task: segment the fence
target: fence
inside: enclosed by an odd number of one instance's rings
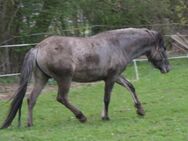
[[[147,61],[147,59],[134,59],[133,62],[134,66],[135,76],[136,81],[138,81],[140,79],[139,74],[138,65],[137,67],[137,62]],[[175,59],[186,59],[187,58],[188,60],[188,55],[184,56],[180,56],[172,57],[167,58],[170,60]]]
[[[138,62],[148,61],[146,60],[148,59],[134,59],[133,62],[135,74],[135,80],[139,80],[140,78],[139,73],[139,69],[137,63]],[[23,47],[28,46],[35,45],[38,43],[34,43],[30,44],[22,44],[10,45],[6,45],[0,46],[0,48],[8,48],[19,47]],[[0,79],[2,77],[6,77],[17,76],[21,74],[19,73],[13,73],[11,74],[6,74],[0,75]],[[183,59],[188,58],[188,55],[185,55],[183,56],[170,57],[167,59],[171,59],[169,60],[174,59]]]
[[[169,37],[173,34],[177,34],[177,32],[186,37],[188,37],[187,32],[188,34],[188,26],[187,24],[177,23],[169,23],[167,22],[165,23],[150,24],[136,25],[96,25],[80,26],[76,27],[72,26],[65,29],[61,29],[60,33],[59,31],[58,33],[54,31],[54,32],[50,31],[38,33],[19,35],[12,35],[7,39],[3,41],[1,41],[0,46],[0,71],[1,69],[0,75],[2,74],[9,73],[18,72],[25,53],[31,47],[26,47],[21,51],[19,51],[19,47],[23,46],[31,46],[36,45],[36,43],[40,41],[45,37],[53,35],[75,36],[79,36],[83,37],[92,35],[102,31],[110,30],[115,29],[132,27],[139,28],[146,28],[155,30],[167,35],[164,35],[166,44],[169,45],[171,44],[171,40],[169,40]],[[12,42],[16,42],[23,43],[24,44],[14,45],[3,45],[5,44],[9,44]],[[172,45],[178,47],[179,45],[174,44],[174,41]],[[10,49],[14,47],[17,47],[17,49]],[[79,31],[79,34],[77,34],[77,31]],[[32,44],[26,44],[28,43],[34,43]]]
[[[35,45],[38,43],[33,43],[31,44],[21,44],[7,45],[1,45],[0,48],[10,48],[19,47],[23,47]],[[4,77],[17,76],[21,74],[19,73],[13,73],[9,74],[4,74],[0,75],[0,79],[2,77]]]
[[[148,27],[154,29],[161,29],[158,31],[164,30],[163,33],[165,33],[164,37],[167,38],[171,37],[174,33],[182,31],[182,29],[186,31],[188,31],[184,29],[187,29],[188,25],[186,25],[178,23],[172,23],[168,24],[160,24],[144,25],[134,26],[134,25],[131,27]],[[12,62],[10,61],[12,60],[8,61],[12,63],[13,64],[11,64],[13,68],[17,68],[15,70],[7,71],[9,70],[5,62],[3,65],[0,59],[0,69],[1,69],[2,66],[5,66],[4,69],[5,67],[4,71],[0,72],[0,78],[3,77],[19,76],[17,75],[21,74],[16,71],[18,71],[20,66],[20,65],[21,64],[17,65],[17,61],[18,62],[22,62],[20,60],[24,60],[21,58],[19,58],[19,60],[20,61],[14,60],[14,58],[13,57]],[[6,45],[0,45],[0,49],[7,49],[23,47],[27,48],[29,46],[33,46],[37,44],[38,43],[35,43],[27,44],[27,41],[23,40],[26,42],[25,44]],[[146,61],[148,59],[134,59],[133,62],[135,74],[135,79],[138,80],[140,79],[139,73],[139,69],[137,63],[138,62]],[[94,25],[89,28],[93,29],[96,28],[107,29],[111,29],[124,28],[124,26],[118,26],[100,25]],[[43,35],[52,35],[52,33],[34,33],[36,34],[27,35],[25,35],[29,37],[38,36],[36,37]],[[15,38],[20,38],[23,36],[13,36],[13,38],[7,40],[1,43],[0,44],[7,44],[8,42],[9,41]],[[175,59],[188,58],[188,56],[187,56],[183,55],[185,56],[173,57],[168,58],[170,59]],[[71,30],[69,29],[61,31],[63,32],[67,31],[71,32],[73,30],[77,30],[80,28],[74,28]],[[7,55],[2,53],[2,54],[5,55],[0,57],[3,61],[5,57],[5,61],[7,56]],[[188,33],[186,32],[182,32],[183,36],[185,36],[187,37],[188,35],[184,35]],[[88,27],[86,27],[85,30],[88,30]],[[7,72],[11,74],[4,74]],[[17,72],[15,73],[11,73],[13,72]],[[14,64],[15,62],[16,62],[16,64]],[[19,67],[17,67],[15,66],[19,66]],[[89,35],[84,35],[87,36]],[[33,41],[36,42],[38,41]]]

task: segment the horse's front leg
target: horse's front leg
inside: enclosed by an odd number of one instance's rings
[[[116,81],[117,83],[126,88],[129,90],[132,96],[135,106],[137,109],[137,114],[143,116],[144,116],[145,113],[140,101],[139,100],[136,94],[136,92],[134,86],[126,79],[122,76],[119,76],[117,80]]]
[[[104,100],[104,106],[101,117],[102,117],[102,120],[109,120],[108,111],[109,104],[110,102],[111,92],[114,85],[114,82],[110,80],[106,80],[105,82],[104,97],[103,102]]]

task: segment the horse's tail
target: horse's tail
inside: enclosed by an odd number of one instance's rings
[[[19,119],[19,126],[20,124],[21,114],[21,110],[23,99],[25,95],[27,88],[28,83],[31,78],[33,69],[35,67],[36,61],[36,54],[37,49],[31,49],[26,55],[24,59],[23,66],[22,66],[20,79],[19,88],[18,87],[16,94],[15,92],[15,96],[12,101],[11,104],[9,112],[5,120],[4,121],[3,126],[2,124],[1,129],[6,128],[8,128],[10,126],[18,111],[19,109],[18,121]]]

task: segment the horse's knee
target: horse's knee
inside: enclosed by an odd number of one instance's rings
[[[61,102],[61,100],[57,95],[56,100],[59,102]]]
[[[56,100],[61,103],[62,103],[62,98],[58,96],[57,96]]]
[[[106,103],[107,103],[111,100],[110,99],[109,97],[104,97],[104,100],[102,100]]]
[[[56,100],[64,105],[68,104],[67,103],[67,99],[63,98],[65,97],[57,96]]]

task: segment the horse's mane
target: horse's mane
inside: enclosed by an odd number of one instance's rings
[[[119,29],[116,29],[102,32],[92,36],[90,36],[95,38],[96,37],[102,37],[100,36],[104,37],[107,36],[105,37],[114,36],[118,36],[127,34],[131,35],[132,34],[137,34],[145,32],[146,30],[150,31],[146,28],[123,28]]]

